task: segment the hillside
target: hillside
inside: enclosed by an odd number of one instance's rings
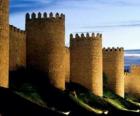
[[[32,103],[37,104],[42,108],[53,110],[54,112],[58,112],[63,115],[65,114],[69,114],[69,112],[71,116],[80,115],[84,115],[82,114],[89,115],[93,115],[93,113],[96,114],[96,113],[88,111],[88,110],[83,107],[72,100],[68,93],[70,93],[67,91],[63,92],[52,87],[49,83],[45,76],[41,73],[36,71],[32,71],[28,72],[26,70],[22,69],[19,70],[14,72],[11,72],[10,74],[10,78],[11,82],[10,83],[10,87],[15,94],[16,92],[16,95],[20,96],[29,101]]]
[[[100,109],[104,111],[109,111],[108,114],[109,115],[115,115],[116,113],[118,114],[131,115],[129,114],[134,115],[139,115],[139,111],[140,107],[135,104],[132,103],[127,100],[120,97],[115,94],[110,90],[106,88],[104,88],[104,95],[105,96],[101,97],[95,95],[85,88],[77,84],[73,83],[72,83],[70,84],[69,85],[70,91],[75,91],[76,95],[78,98],[79,99],[83,101],[90,106],[94,108]]]
[[[33,71],[28,72],[24,69],[20,69],[20,70],[14,72],[10,72],[10,89],[8,89],[0,88],[0,113],[4,116],[23,116],[27,115],[31,116],[33,115],[46,116],[65,116],[69,114],[70,116],[85,115],[89,116],[96,115],[103,115],[107,114],[109,115],[122,114],[126,115],[130,114],[135,115],[139,115],[138,110],[136,109],[140,109],[140,107],[134,103],[130,102],[130,99],[131,100],[135,101],[129,97],[129,101],[118,96],[113,93],[113,92],[106,88],[104,90],[104,97],[100,97],[96,96],[90,92],[90,91],[83,87],[77,84],[72,83],[66,84],[66,91],[64,92],[52,87],[49,83],[46,76],[39,72]],[[72,93],[75,92],[75,94]]]
[[[30,102],[27,100],[17,95],[9,89],[0,88],[0,114],[2,114],[2,116],[31,116],[38,115],[43,116],[50,115],[59,116],[63,116],[63,115],[52,111],[48,109],[42,107],[34,103]]]

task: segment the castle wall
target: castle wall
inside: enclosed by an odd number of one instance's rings
[[[18,68],[25,67],[26,65],[26,36],[25,31],[19,29],[11,25],[10,24],[9,32],[10,30],[9,34],[10,32],[10,42],[9,46],[10,48],[9,53],[10,51],[9,56],[10,54],[9,58],[10,56],[9,62],[10,64],[9,65],[10,71],[17,70]]]
[[[86,38],[82,33],[80,37],[77,33],[75,39],[72,34],[70,38],[70,80],[73,82],[78,83],[82,85],[93,92],[95,95],[102,96],[103,94],[103,90],[102,73],[102,38],[100,34],[97,34],[95,37],[94,32],[91,37],[87,32]]]
[[[0,85],[1,87],[5,87],[7,88],[9,84],[9,78],[8,80],[9,73],[9,69],[8,71],[9,67],[9,0],[0,0]]]
[[[135,96],[139,98],[140,96],[140,65],[132,65],[130,68],[130,73],[126,72],[125,75],[125,93],[127,93],[131,95]]]
[[[70,52],[69,48],[66,47],[65,61],[65,65],[66,65],[65,69],[66,73],[66,79],[65,77],[66,80],[64,81],[69,82],[70,82]]]
[[[136,76],[137,77],[139,77],[140,75],[140,65],[132,65],[130,68],[130,73]]]
[[[45,13],[44,12],[43,17],[41,13],[38,13],[38,17],[37,18],[35,13],[32,13],[31,18],[29,14],[26,15],[26,26],[27,46],[27,64],[28,68],[37,68],[35,69],[41,71],[47,74],[51,83],[51,84],[57,88],[64,90],[65,88],[65,45],[64,41],[65,33],[65,17],[62,13],[60,16],[57,12],[55,16],[55,18],[51,12],[47,18],[47,13]]]
[[[115,49],[116,48],[109,49],[111,48],[105,49],[104,47],[103,52],[103,71],[104,75],[107,79],[107,86],[111,89],[118,95],[122,97],[124,97],[124,50],[123,48],[119,48]]]

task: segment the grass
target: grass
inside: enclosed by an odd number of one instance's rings
[[[140,108],[140,103],[138,103],[135,99],[135,101],[129,97],[126,98],[128,99],[124,99],[120,97],[115,94],[110,90],[106,88],[104,88],[104,95],[105,96],[101,97],[95,95],[85,88],[77,84],[72,83],[66,84],[67,91],[63,92],[55,89],[52,89],[48,83],[48,79],[47,81],[45,76],[39,73],[34,73],[37,71],[27,72],[23,69],[18,71],[11,73],[11,77],[10,77],[12,81],[10,84],[11,89],[18,95],[24,98],[33,103],[37,104],[42,107],[45,108],[49,108],[55,111],[66,112],[68,111],[73,112],[82,112],[82,113],[78,115],[82,115],[83,112],[88,113],[86,112],[91,112],[94,114],[102,114],[109,111],[109,113],[118,111],[121,112],[134,112],[134,113],[138,112],[137,108]],[[76,91],[77,97],[75,97],[70,94],[72,91]]]
[[[119,100],[114,100],[109,98],[105,98],[106,101],[118,109],[124,111],[130,112],[139,113],[139,110],[137,109],[135,110],[129,109],[122,104]]]
[[[125,96],[125,100],[126,100],[140,108],[140,102],[138,98],[134,96],[126,94]]]
[[[104,99],[109,103],[118,109],[124,111],[132,112],[136,112],[136,113],[140,111],[138,109],[140,108],[138,107],[134,104],[128,100],[125,99],[117,95],[110,90],[106,88],[104,90]]]
[[[71,99],[79,105],[86,109],[87,110],[95,114],[107,114],[108,112],[109,111],[104,111],[100,109],[94,108],[84,102],[82,101],[84,100],[79,99],[79,98],[74,96],[70,94]]]
[[[76,84],[72,83],[71,88],[72,91],[75,90],[79,99],[83,101],[85,103],[94,108],[100,109],[101,111],[101,109],[105,111],[105,110],[109,110],[109,112],[114,112],[115,110],[117,111],[138,113],[139,111],[137,106],[128,101],[123,98],[120,97],[115,94],[110,90],[106,88],[104,90],[104,97],[100,97],[95,95],[88,90],[81,86]]]
[[[31,102],[36,104],[42,107],[47,108],[47,106],[45,102],[43,101],[38,93],[34,92],[29,93],[19,92],[16,91],[15,93],[20,96],[30,101]]]
[[[10,89],[6,88],[2,88],[0,87],[0,114],[3,116],[37,116],[35,115],[44,116],[48,115],[59,116],[65,116],[55,111],[53,111],[47,108],[41,107],[38,105],[34,103],[29,101],[22,97],[16,94]]]

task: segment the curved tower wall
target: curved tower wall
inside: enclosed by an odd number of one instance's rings
[[[26,17],[26,23],[27,49],[27,66],[30,68],[34,68],[47,74],[52,85],[59,89],[64,90],[65,88],[65,45],[64,41],[65,33],[65,17],[62,13],[60,16],[57,12],[55,16],[53,16],[53,13],[50,13],[48,17],[46,12],[45,14],[44,12],[43,17],[41,13],[40,14],[39,12],[37,17],[35,13],[32,13],[31,17],[27,12]]]
[[[124,97],[124,49],[122,48],[115,48],[117,49],[113,48],[103,48],[103,71],[105,75],[107,78],[107,84],[109,88],[113,90],[116,94],[122,97]]]
[[[101,34],[97,34],[96,37],[93,32],[91,36],[87,32],[86,36],[84,34],[78,35],[77,33],[75,37],[74,38],[72,34],[70,38],[70,80],[73,82],[78,83],[82,85],[93,92],[95,95],[102,96],[103,94],[103,90],[102,73],[102,36]]]
[[[8,80],[9,76],[9,0],[0,0],[0,85],[1,87],[5,87],[7,88],[9,84],[9,78]]]

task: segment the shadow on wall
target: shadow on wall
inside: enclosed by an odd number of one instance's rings
[[[65,96],[64,92],[58,89],[53,87],[50,83],[48,76],[49,75],[47,75],[42,72],[38,71],[34,69],[26,70],[25,68],[21,68],[16,71],[10,72],[10,88],[16,91],[24,91],[22,92],[27,91],[22,87],[24,84],[28,84],[32,86],[37,92],[41,97],[42,100],[46,103],[47,103],[47,106],[51,107],[55,107],[59,109],[57,110],[66,110],[69,108],[66,108],[65,104],[67,100],[67,98]]]
[[[109,85],[108,80],[108,78],[106,74],[104,72],[103,74],[103,87],[107,87]]]
[[[57,89],[51,86],[49,80],[48,81],[48,76],[42,73],[35,70],[28,70],[28,71],[24,68],[22,68],[18,70],[13,72],[10,72],[10,88],[13,90],[18,91],[22,91],[26,92],[25,91],[24,87],[22,90],[22,85],[27,84],[25,83],[30,83],[30,85],[34,87],[39,95],[40,95],[42,100],[46,103],[49,108],[54,108],[59,111],[71,111],[71,116],[82,115],[91,115],[91,112],[90,112],[83,108],[79,106],[79,105],[69,98],[68,93],[68,91],[63,92],[63,91]]]

